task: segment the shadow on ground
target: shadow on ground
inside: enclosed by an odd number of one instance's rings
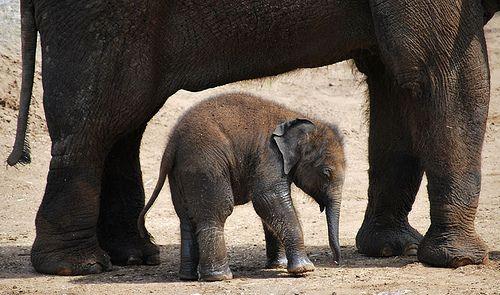
[[[82,276],[71,279],[71,283],[80,284],[119,283],[131,283],[178,282],[177,272],[179,267],[179,244],[174,244],[160,246],[162,263],[157,266],[131,266],[125,267],[113,266],[112,271],[97,275]],[[307,246],[308,255],[317,268],[383,268],[387,267],[398,268],[417,262],[417,257],[399,257],[377,258],[367,257],[357,252],[355,246],[351,245],[342,247],[343,260],[340,266],[333,266],[329,246]],[[263,279],[283,277],[289,277],[285,270],[264,270],[265,258],[265,250],[263,245],[232,246],[228,250],[231,268],[235,278],[244,278]],[[6,245],[0,247],[0,279],[14,279],[44,276],[35,272],[31,266],[30,259],[30,247],[24,246]],[[496,263],[500,261],[500,251],[490,251],[490,261]]]
[[[113,271],[100,275],[75,278],[72,282],[75,283],[96,284],[101,283],[152,283],[159,282],[166,283],[179,281],[177,274],[179,266],[179,245],[164,245],[160,246],[162,263],[158,266],[141,266],[115,267]],[[286,270],[270,270],[264,269],[265,259],[265,249],[263,245],[245,245],[229,247],[228,251],[231,269],[235,278],[264,279],[284,277],[288,277]],[[371,258],[358,253],[355,246],[342,247],[343,261],[340,268],[363,268],[402,267],[417,261],[416,257]],[[307,253],[317,268],[339,268],[333,265],[329,247],[309,246],[307,249]]]
[[[31,247],[27,246],[7,245],[0,245],[0,279],[19,278],[29,278],[43,276],[35,272],[31,265],[30,257],[30,253]]]

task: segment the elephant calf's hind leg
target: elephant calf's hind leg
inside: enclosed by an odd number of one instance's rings
[[[180,225],[181,235],[181,260],[179,274],[179,278],[182,280],[198,280],[199,249],[197,239],[193,228],[189,220],[185,219],[181,219]]]
[[[197,239],[199,247],[200,261],[200,278],[205,281],[215,281],[228,280],[233,278],[233,276],[229,266],[224,236],[224,229],[223,225],[217,224],[209,224],[205,222],[203,226],[197,229]]]
[[[192,221],[189,217],[187,208],[185,206],[182,195],[176,182],[175,177],[169,174],[169,181],[173,204],[176,212],[180,220],[181,246],[181,253],[179,275],[180,280],[198,280],[199,250],[195,229]]]
[[[173,201],[178,215],[181,220],[182,247],[181,270],[181,276],[187,272],[194,272],[197,262],[199,262],[199,275],[201,280],[208,281],[219,281],[232,279],[233,275],[230,269],[224,235],[224,225],[227,218],[233,211],[234,203],[231,186],[228,180],[216,177],[211,173],[203,171],[206,167],[198,168],[196,172],[189,171],[194,167],[187,164],[182,167],[189,169],[175,174],[181,181],[182,195],[178,198],[178,188],[175,184],[172,191]],[[195,228],[196,243],[192,239],[193,228]],[[173,178],[169,176],[169,181],[176,182]],[[183,205],[186,212],[182,211]]]

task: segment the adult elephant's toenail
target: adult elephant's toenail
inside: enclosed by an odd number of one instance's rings
[[[387,257],[389,256],[393,256],[393,251],[391,247],[390,246],[386,246],[382,249],[381,256]]]
[[[142,259],[135,255],[132,255],[128,257],[127,262],[126,264],[129,265],[141,265],[142,263]]]
[[[403,255],[406,256],[416,256],[418,251],[418,245],[416,244],[410,244],[406,246],[403,252]]]

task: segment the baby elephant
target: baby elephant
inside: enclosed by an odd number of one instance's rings
[[[279,105],[242,92],[218,96],[204,101],[190,109],[178,122],[163,155],[158,182],[151,198],[139,217],[138,224],[141,234],[145,233],[144,216],[156,199],[168,175],[173,203],[180,220],[181,236],[181,254],[180,279],[198,280],[198,265],[200,278],[209,281],[232,279],[232,274],[228,262],[224,238],[224,222],[232,212],[234,206],[252,201],[255,210],[262,220],[265,233],[268,267],[287,267],[288,273],[299,274],[314,270],[314,266],[306,255],[301,227],[291,199],[290,190],[292,181],[319,204],[321,212],[326,209],[329,239],[335,261],[340,261],[340,248],[338,238],[338,230],[341,193],[344,178],[345,160],[341,135],[335,126],[316,120],[304,119],[304,115],[285,108]]]

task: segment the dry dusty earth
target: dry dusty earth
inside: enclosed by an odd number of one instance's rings
[[[348,161],[348,166],[342,210],[340,237],[344,259],[341,267],[332,267],[328,244],[325,218],[314,204],[299,190],[294,189],[294,199],[304,230],[307,251],[317,268],[315,272],[303,278],[292,278],[283,271],[263,270],[265,258],[264,237],[260,222],[250,204],[236,207],[226,224],[226,239],[235,280],[224,282],[208,283],[179,281],[176,274],[179,262],[179,224],[171,203],[168,187],[164,189],[157,204],[150,213],[147,224],[161,248],[162,265],[158,266],[116,267],[110,272],[98,275],[74,277],[60,277],[41,275],[34,272],[29,261],[30,247],[35,237],[34,218],[43,194],[50,155],[50,143],[43,117],[39,69],[35,83],[35,93],[31,111],[30,139],[32,144],[33,163],[29,165],[15,168],[0,166],[0,293],[11,294],[43,293],[48,294],[119,294],[130,293],[203,294],[207,293],[238,294],[379,294],[500,294],[500,288],[500,45],[500,15],[486,27],[492,74],[492,91],[489,117],[483,155],[483,185],[476,223],[477,230],[491,248],[489,265],[463,267],[458,269],[430,268],[416,261],[415,257],[370,258],[357,253],[355,247],[355,235],[361,224],[367,200],[367,128],[364,117],[365,88],[362,76],[352,71],[348,63],[297,72],[276,78],[232,84],[198,93],[180,92],[171,97],[149,125],[142,144],[141,157],[147,194],[151,193],[156,180],[159,162],[167,136],[176,120],[188,107],[213,94],[233,90],[243,90],[259,94],[298,110],[338,123],[345,135]],[[20,82],[18,1],[0,1],[0,158],[7,158],[14,137],[17,102]],[[429,207],[424,180],[409,220],[422,234],[429,227]]]

